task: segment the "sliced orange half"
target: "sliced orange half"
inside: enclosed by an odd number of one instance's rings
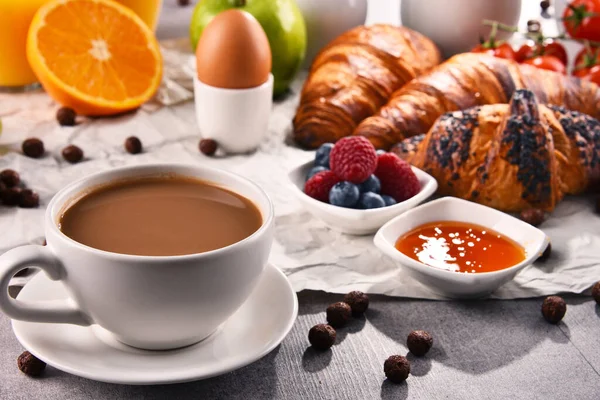
[[[151,98],[158,88],[162,75],[162,60],[158,44],[152,32],[133,11],[111,0],[54,0],[42,6],[34,16],[28,33],[27,46],[27,57],[32,68],[47,93],[61,104],[72,108],[79,114],[92,116],[116,114],[136,108]]]

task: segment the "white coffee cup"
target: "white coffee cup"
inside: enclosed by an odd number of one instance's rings
[[[52,199],[45,213],[45,230],[47,246],[29,245],[16,248],[0,256],[0,309],[13,319],[36,322],[75,324],[85,326],[96,324],[112,333],[117,340],[132,346],[147,349],[169,349],[193,344],[209,336],[239,308],[252,292],[267,262],[273,238],[274,214],[271,201],[262,189],[248,180],[230,172],[203,167],[172,164],[155,164],[115,169],[90,176],[68,185]],[[139,256],[113,253],[92,248],[77,242],[61,232],[58,223],[61,213],[80,196],[94,187],[125,178],[154,176],[167,174],[197,178],[231,190],[251,200],[261,212],[263,224],[255,233],[241,241],[223,248],[203,253],[179,256]],[[61,280],[72,297],[66,302],[26,303],[8,296],[8,284],[14,274],[26,267],[39,267],[53,280]]]

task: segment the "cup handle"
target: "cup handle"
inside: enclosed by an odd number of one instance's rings
[[[0,257],[0,309],[12,319],[31,322],[54,323],[64,323],[88,326],[92,324],[91,318],[82,311],[71,299],[65,300],[51,300],[44,302],[26,302],[11,298],[8,293],[8,288],[10,281],[15,274],[26,267],[39,267],[46,273],[49,278],[55,281],[60,280],[66,275],[62,264],[47,246],[28,245],[9,250]]]

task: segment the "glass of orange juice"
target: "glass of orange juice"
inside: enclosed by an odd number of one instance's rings
[[[36,87],[37,79],[30,68],[26,58],[26,38],[28,29],[31,21],[35,13],[40,6],[49,0],[0,0],[0,87],[6,91],[24,89],[28,87]]]
[[[147,24],[150,29],[154,31],[156,27],[162,4],[162,0],[115,0],[118,2],[128,7],[138,14],[143,21]]]
[[[27,61],[26,54],[26,39],[29,26],[37,9],[50,0],[0,0],[0,92],[17,92],[39,87],[37,80]],[[152,30],[155,30],[163,0],[116,0],[120,3],[130,8],[140,16]]]

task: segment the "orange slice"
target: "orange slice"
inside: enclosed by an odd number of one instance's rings
[[[111,0],[53,0],[41,7],[32,20],[27,39],[27,57],[32,68],[47,93],[61,104],[72,108],[79,114],[92,116],[116,114],[136,108],[153,96],[159,86],[162,74],[162,60],[158,44],[152,32],[133,11]]]

